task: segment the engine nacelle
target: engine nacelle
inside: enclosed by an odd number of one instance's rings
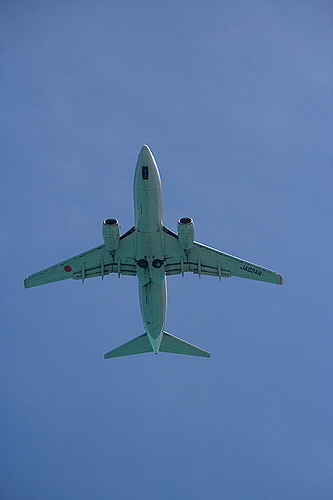
[[[179,219],[178,224],[178,235],[179,243],[181,247],[184,251],[188,251],[192,248],[194,240],[194,223],[192,219],[188,217],[184,217]]]
[[[118,247],[119,243],[120,231],[120,227],[117,219],[106,219],[103,223],[102,229],[103,237],[106,249],[110,252],[115,251]]]

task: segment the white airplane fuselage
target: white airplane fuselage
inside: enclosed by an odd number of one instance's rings
[[[104,354],[105,359],[149,352],[164,352],[205,357],[211,357],[208,352],[166,332],[165,327],[167,304],[166,275],[182,275],[186,272],[191,272],[199,276],[203,275],[214,276],[220,279],[234,276],[278,284],[282,284],[284,280],[278,273],[194,241],[194,222],[189,216],[178,219],[177,234],[163,225],[162,189],[158,167],[148,146],[144,145],[139,154],[134,177],[134,199],[135,225],[120,236],[120,227],[117,219],[106,219],[103,223],[102,232],[105,243],[29,276],[24,281],[25,289],[70,278],[83,280],[87,278],[99,276],[103,279],[105,275],[112,273],[138,277],[139,287],[140,306],[145,329],[144,333]]]
[[[154,352],[158,352],[162,340],[166,317],[167,298],[164,259],[165,258],[162,239],[163,210],[162,201],[162,192],[160,176],[156,163],[148,147],[143,146],[139,155],[134,178],[134,199],[136,242],[136,267],[139,286],[140,306],[146,332]]]

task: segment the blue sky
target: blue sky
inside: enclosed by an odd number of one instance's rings
[[[114,499],[331,499],[333,494],[332,377],[332,171],[333,167],[332,78],[332,3],[328,1],[100,1],[2,1],[1,6],[1,317],[1,498],[8,500]],[[167,331],[212,352],[210,360],[160,353],[104,361],[104,353],[143,332],[136,280],[129,277],[86,280],[85,284],[71,280],[24,291],[25,276],[102,243],[101,222],[110,216],[119,219],[123,232],[133,225],[132,184],[137,155],[144,142],[150,146],[159,166],[162,180],[165,224],[174,231],[179,217],[192,216],[196,226],[196,240],[277,271],[287,280],[283,287],[234,278],[223,280],[189,275],[169,277]]]

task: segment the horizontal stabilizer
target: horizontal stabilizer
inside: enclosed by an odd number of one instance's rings
[[[116,348],[109,352],[104,355],[105,359],[118,357],[148,352],[152,352],[153,350],[146,333],[145,333]]]
[[[164,332],[160,348],[160,352],[166,352],[187,355],[199,356],[204,357],[210,357],[210,353],[172,335]]]

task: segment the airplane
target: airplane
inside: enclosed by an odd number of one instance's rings
[[[103,355],[105,359],[148,352],[164,352],[206,357],[210,357],[210,353],[170,334],[165,331],[167,295],[166,276],[190,272],[200,275],[216,276],[220,279],[234,276],[283,285],[284,279],[276,272],[254,264],[194,241],[194,222],[189,216],[178,219],[177,234],[163,225],[162,192],[160,175],[154,156],[147,145],[143,145],[139,154],[134,177],[134,199],[135,225],[126,232],[120,235],[120,228],[118,220],[113,218],[106,219],[102,224],[103,244],[27,277],[23,282],[26,288],[72,278],[83,282],[88,278],[99,276],[103,278],[111,273],[117,273],[119,278],[122,275],[137,276],[139,284],[139,293],[141,312],[146,332]]]

